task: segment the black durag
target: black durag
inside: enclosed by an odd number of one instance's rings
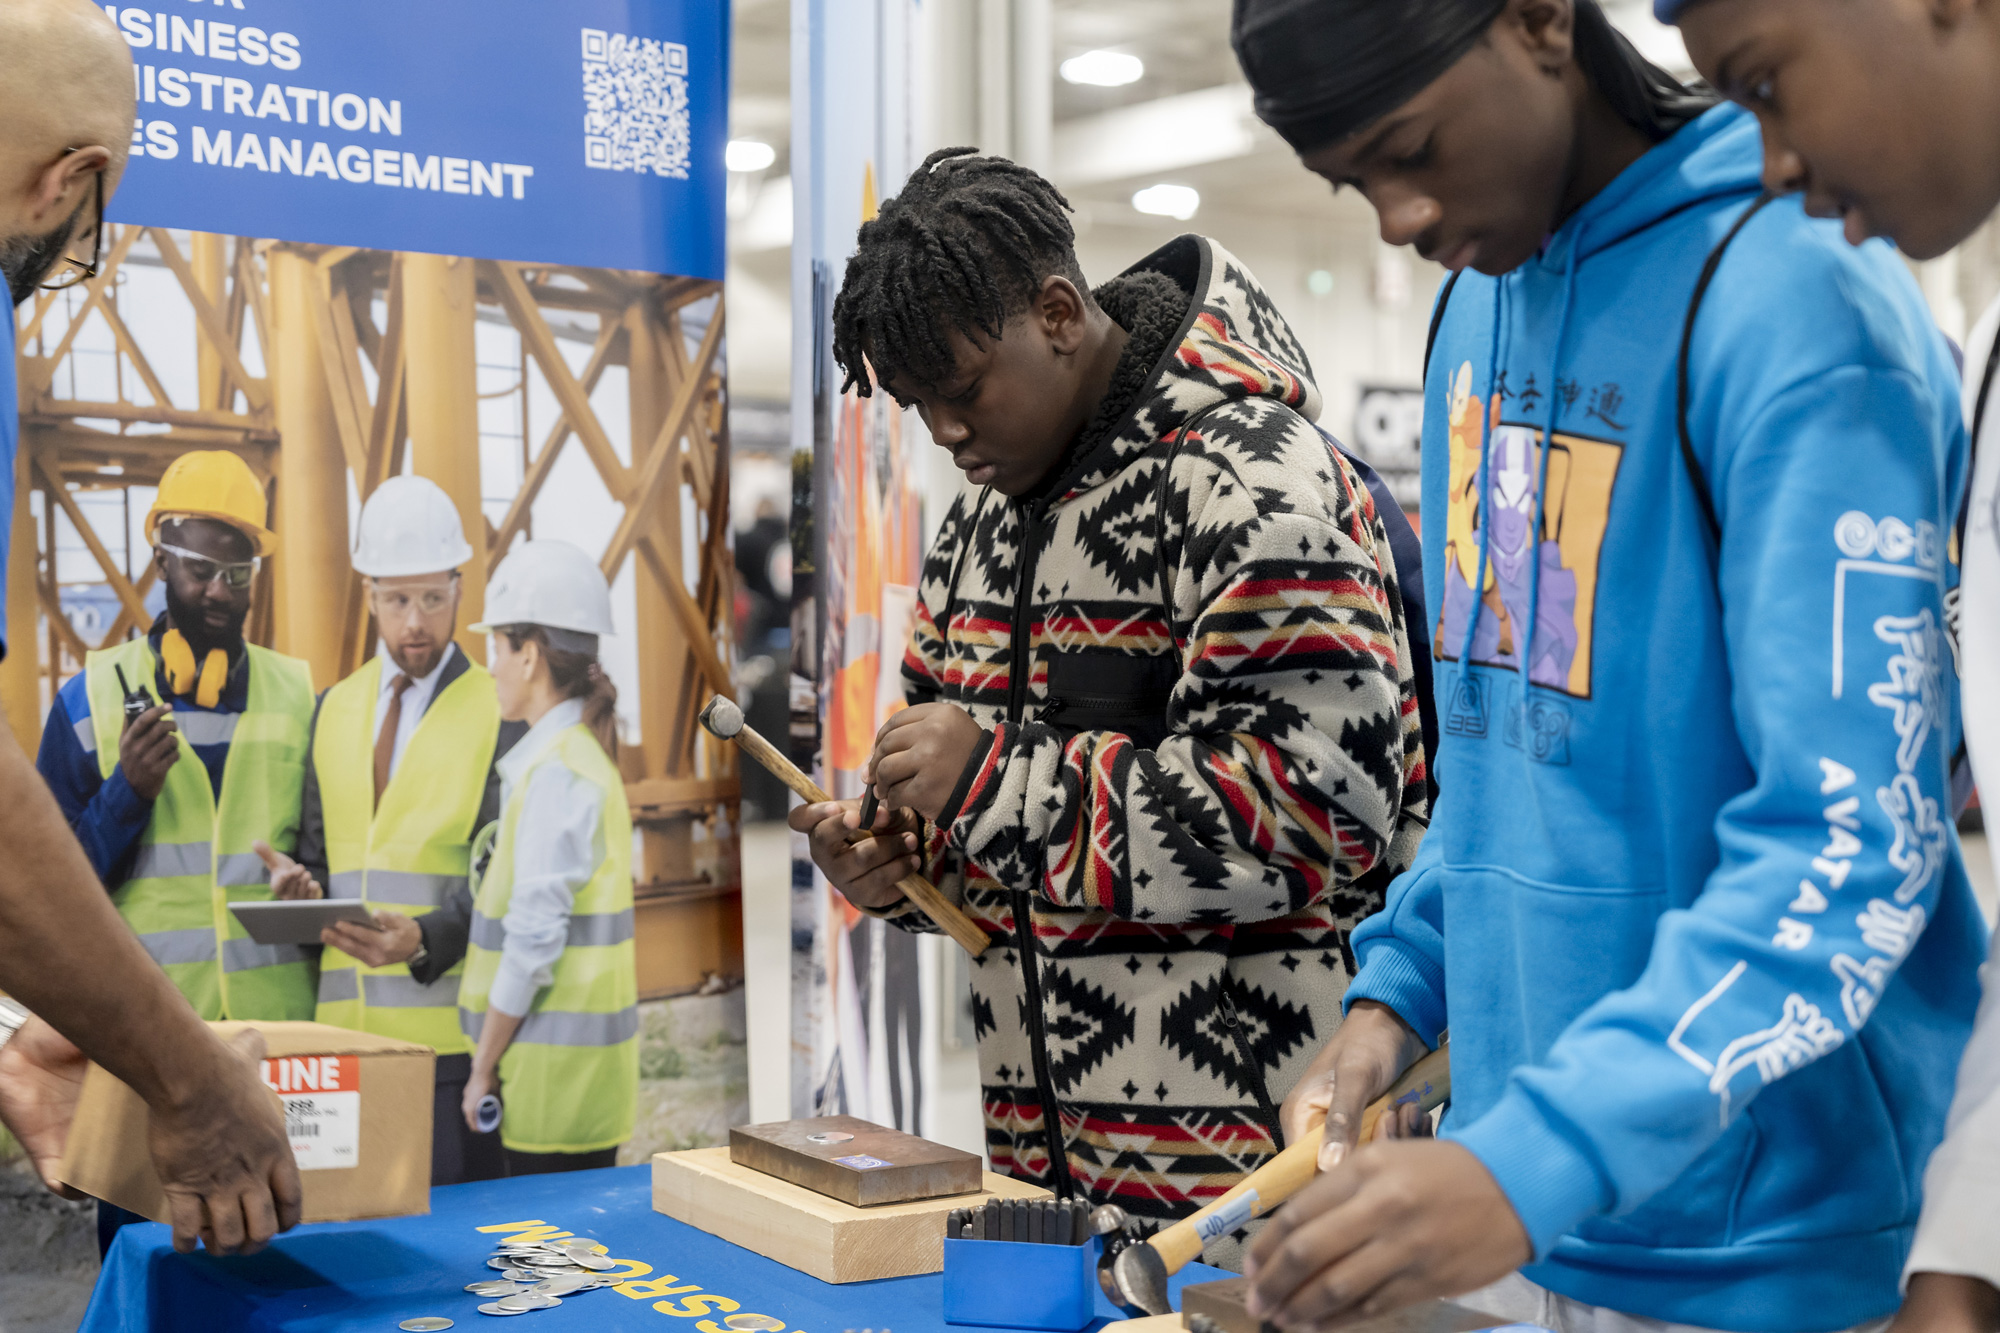
[[[1340,141],[1402,105],[1465,56],[1506,8],[1507,0],[1233,0],[1232,44],[1254,93],[1256,113],[1302,155]],[[1595,0],[1575,0],[1575,58],[1592,85],[1623,118],[1657,142],[1714,105],[1717,99],[1703,87],[1688,88],[1647,60],[1610,23]]]

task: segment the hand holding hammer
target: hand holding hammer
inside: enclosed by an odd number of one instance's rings
[[[1132,1316],[1171,1314],[1166,1280],[1200,1255],[1208,1242],[1268,1213],[1310,1183],[1316,1172],[1320,1139],[1316,1133],[1288,1146],[1218,1199],[1143,1241],[1124,1235],[1109,1236],[1098,1264],[1100,1285],[1110,1299]],[[1442,1046],[1412,1064],[1381,1098],[1370,1104],[1363,1116],[1361,1142],[1369,1141],[1381,1116],[1406,1102],[1428,1112],[1450,1098],[1449,1047]]]
[[[833,799],[765,738],[745,723],[741,710],[731,701],[717,694],[698,716],[703,727],[720,739],[733,740],[744,754],[755,760],[806,801],[813,804],[831,803]],[[987,934],[921,874],[913,873],[900,878],[895,886],[937,926],[976,958],[991,943]],[[878,833],[866,827],[848,832],[848,841],[857,843],[874,839]],[[903,836],[899,829],[893,836]]]

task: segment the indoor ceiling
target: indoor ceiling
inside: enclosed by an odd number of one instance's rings
[[[1146,72],[1137,82],[1113,88],[1073,85],[1057,79],[1054,99],[1056,152],[1051,175],[1095,222],[1116,222],[1138,188],[1159,182],[1191,186],[1201,194],[1203,210],[1314,217],[1351,226],[1372,224],[1365,203],[1350,193],[1335,199],[1327,185],[1303,170],[1280,139],[1256,121],[1228,40],[1231,0],[1055,0],[1053,65],[1090,50],[1109,50],[1140,57]],[[1652,19],[1649,0],[1608,0],[1607,11],[1650,58],[1683,72],[1687,63],[1676,33]]]
[[[1050,172],[1092,220],[1114,223],[1138,188],[1160,182],[1189,185],[1201,192],[1203,209],[1291,214],[1354,221],[1365,216],[1365,205],[1350,196],[1335,203],[1327,187],[1301,168],[1279,139],[1255,121],[1227,38],[1231,0],[1053,0],[1054,65],[1090,50],[1108,50],[1138,56],[1145,64],[1143,78],[1118,88],[1077,85],[1056,79],[1053,100],[1057,148]],[[767,170],[733,184],[733,217],[742,222],[754,197],[789,174],[789,60],[790,0],[735,0],[730,134],[771,144],[777,158]],[[1686,66],[1676,33],[1651,19],[1649,0],[1607,0],[1606,8],[1649,56],[1680,70]],[[750,249],[769,250],[778,238],[767,217]]]

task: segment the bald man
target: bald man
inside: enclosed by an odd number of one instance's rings
[[[198,1239],[217,1253],[249,1252],[298,1221],[300,1184],[280,1112],[256,1074],[263,1043],[253,1033],[227,1046],[210,1032],[120,919],[50,795],[9,729],[0,730],[0,988],[14,998],[0,1001],[0,1113],[52,1189],[88,1056],[132,1086],[150,1106],[149,1145],[169,1200],[176,1248],[190,1251]],[[0,268],[12,297],[0,360],[0,561],[8,550],[17,431],[12,312],[45,283],[89,266],[101,223],[98,200],[109,200],[126,159],[134,111],[132,60],[104,11],[82,0],[0,0],[0,213]]]

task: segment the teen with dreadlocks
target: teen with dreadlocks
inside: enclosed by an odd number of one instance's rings
[[[916,868],[935,878],[996,940],[972,976],[990,1154],[998,1170],[1154,1220],[1182,1216],[1270,1157],[1280,1142],[1276,1108],[1334,1023],[1351,965],[1344,938],[1415,850],[1428,805],[1411,656],[1389,541],[1366,487],[1310,423],[1321,405],[1299,342],[1245,268],[1209,239],[1184,235],[1093,292],[1078,267],[1065,199],[1036,174],[1007,161],[956,149],[933,154],[862,233],[834,309],[836,359],[861,394],[878,385],[917,412],[977,488],[952,506],[928,559],[903,672],[910,706],[883,727],[871,763],[886,838],[849,846],[855,802],[806,806],[791,816],[829,880],[861,908],[922,929],[894,883]]]

